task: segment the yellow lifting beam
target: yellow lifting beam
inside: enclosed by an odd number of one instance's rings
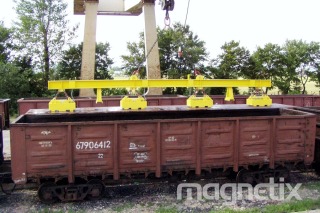
[[[138,80],[72,80],[50,81],[48,83],[48,89],[66,90],[67,89],[86,89],[97,88],[95,89],[104,88],[150,88],[154,87],[158,88],[167,87],[197,87],[201,88],[206,87],[224,87],[228,88],[235,87],[259,87],[257,88],[266,87],[271,87],[271,80],[244,80],[222,79],[160,79],[140,79]]]
[[[129,88],[130,91],[134,91],[138,88],[149,88],[154,87],[158,88],[169,87],[191,87],[203,90],[204,87],[226,87],[227,89],[225,100],[230,101],[234,100],[233,91],[232,87],[255,87],[253,88],[271,87],[271,80],[244,80],[222,79],[205,79],[199,74],[196,79],[190,79],[190,75],[187,79],[138,79],[137,75],[132,75],[129,80],[73,80],[51,81],[48,82],[48,89],[61,91],[65,91],[67,89],[97,89],[97,102],[102,102],[102,95],[101,89],[106,88]],[[140,96],[137,98],[130,98],[126,95],[120,102],[122,109],[143,109],[147,107],[146,100]],[[192,108],[201,107],[210,107],[213,105],[213,101],[209,96],[205,95],[202,97],[191,96],[187,101],[187,105]],[[272,102],[268,96],[264,95],[263,98],[256,96],[251,96],[247,102],[248,105],[257,106],[270,106]],[[49,109],[52,111],[59,111],[53,104],[49,105]]]

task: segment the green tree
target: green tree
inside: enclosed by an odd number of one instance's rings
[[[55,79],[65,80],[76,79],[80,79],[81,73],[82,53],[83,45],[82,43],[77,45],[72,45],[69,49],[64,51],[61,59],[57,66],[56,72],[54,76]],[[110,45],[108,42],[103,43],[99,42],[96,46],[95,63],[95,79],[101,79],[99,80],[108,79],[113,79],[109,72],[110,68],[114,61],[109,57]],[[106,95],[116,94],[119,92],[116,90],[105,90],[102,92]],[[74,94],[76,96],[79,94],[78,91],[75,91]]]
[[[128,55],[121,55],[122,62],[122,66],[125,70],[125,74],[127,75],[131,75],[133,71],[139,69],[140,76],[143,78],[146,76],[146,70],[144,65],[145,61],[145,49],[144,38],[144,34],[142,31],[139,35],[139,41],[137,42],[127,42],[127,48],[130,54]]]
[[[70,80],[71,79],[80,79],[81,73],[82,53],[83,45],[82,43],[77,45],[73,45],[67,50],[63,51],[62,57],[60,61],[57,66],[57,69],[55,74],[55,78],[58,79]],[[96,44],[95,63],[95,79],[112,79],[112,77],[109,73],[110,66],[113,64],[113,60],[109,57],[110,45],[108,42],[102,43],[100,42]]]
[[[26,96],[21,96],[24,97],[45,97],[49,96],[52,92],[43,87],[43,77],[42,73],[38,72],[34,72],[32,64],[32,58],[28,56],[23,56],[19,57],[16,57],[12,62],[13,65],[16,66],[19,71],[22,75],[22,77],[24,77],[28,79],[28,85],[29,91],[26,91],[28,95]]]
[[[158,34],[158,41],[160,61],[160,69],[162,78],[174,79],[187,78],[187,75],[193,73],[193,69],[196,67],[203,67],[202,63],[206,61],[207,53],[204,46],[205,42],[200,40],[198,36],[193,33],[188,25],[184,27],[181,23],[175,23],[172,28],[166,29],[157,28]],[[127,48],[129,52],[129,55],[122,55],[123,66],[127,69],[127,74],[131,74],[135,69],[140,68],[140,74],[143,78],[145,75],[145,68],[144,64],[145,60],[145,52],[144,37],[143,33],[140,33],[140,38],[139,42],[127,43]],[[176,92],[173,88],[166,88],[163,94],[183,94],[186,92],[186,88],[177,88]],[[179,48],[181,50],[179,55],[178,52]]]
[[[211,60],[210,65],[207,69],[208,69],[209,73],[208,72],[209,77],[219,79],[237,79],[245,73],[250,67],[250,54],[249,50],[245,49],[246,48],[240,46],[240,43],[233,41],[226,43],[221,47],[222,53],[216,58]],[[218,94],[226,89],[220,88],[211,88],[211,94]],[[233,92],[238,93],[238,91],[235,87]]]
[[[184,26],[180,23],[175,23],[172,28],[160,30],[158,28],[159,47],[160,61],[160,65],[162,72],[162,77],[173,78],[187,78],[187,75],[194,71],[194,67],[203,67],[203,64],[207,59],[208,54],[205,47],[205,42],[201,40],[198,36],[193,33],[188,25]]]
[[[81,73],[82,53],[82,44],[77,44],[79,45],[74,45],[70,46],[67,50],[63,51],[62,56],[57,66],[56,72],[54,76],[55,79],[64,80],[69,80],[80,79]]]
[[[279,71],[281,67],[284,60],[281,52],[282,50],[280,46],[276,44],[267,43],[263,48],[259,47],[257,49],[252,55],[250,60],[252,64],[251,69],[245,70],[243,71],[243,75],[245,78],[256,79],[271,79],[273,83],[275,77],[281,73]],[[268,88],[266,88],[266,93],[268,92]]]
[[[12,48],[11,39],[12,33],[11,29],[5,27],[2,21],[0,21],[0,62],[7,62],[9,58],[10,53]]]
[[[320,43],[318,42],[311,42],[309,45],[309,65],[307,74],[309,74],[312,81],[316,82],[317,87],[319,87],[320,85]]]
[[[33,55],[34,62],[39,69],[43,71],[43,82],[46,87],[48,79],[49,81],[50,70],[59,57],[64,46],[74,38],[77,27],[69,27],[69,22],[67,19],[67,4],[62,0],[15,0],[16,6],[17,20],[14,27],[16,32],[15,37],[19,46],[23,52]]]
[[[309,50],[308,45],[306,42],[295,40],[287,40],[282,49],[283,58],[284,60],[280,69],[278,70],[280,71],[275,79],[274,83],[279,89],[284,94],[288,94],[293,92],[296,93],[300,93],[301,87],[300,89],[300,84],[307,75],[305,75],[305,69],[308,63],[308,52]],[[308,79],[307,78],[303,84],[305,85]],[[306,90],[304,88],[303,92]]]
[[[12,113],[17,112],[17,100],[22,97],[30,97],[30,90],[31,90],[29,82],[29,75],[24,72],[20,72],[22,71],[18,67],[13,64],[0,62],[0,97],[3,98],[10,98],[10,112]]]
[[[222,53],[216,58],[211,61],[211,66],[218,68],[218,70],[217,68],[218,73],[211,73],[215,78],[228,79],[236,79],[240,76],[246,71],[250,64],[249,61],[250,57],[250,53],[249,50],[248,50],[243,47],[241,47],[239,42],[232,41],[227,43],[226,43],[221,47]]]
[[[112,77],[109,72],[111,65],[114,63],[113,60],[109,57],[110,45],[108,42],[102,43],[101,42],[96,45],[95,64],[95,79],[112,79]]]

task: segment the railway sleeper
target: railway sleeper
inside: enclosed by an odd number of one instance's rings
[[[94,179],[89,181],[85,184],[76,184],[56,185],[55,183],[51,182],[44,183],[39,187],[38,192],[38,196],[40,200],[44,203],[49,204],[53,203],[59,200],[62,201],[76,201],[83,200],[86,198],[91,200],[100,199],[104,194],[105,190],[105,186],[102,180]]]

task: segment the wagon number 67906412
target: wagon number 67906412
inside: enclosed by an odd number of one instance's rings
[[[76,149],[107,149],[111,148],[111,142],[109,141],[95,141],[97,142],[90,141],[86,141],[84,142],[77,142],[76,147]]]

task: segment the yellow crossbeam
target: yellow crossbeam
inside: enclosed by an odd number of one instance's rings
[[[271,80],[244,80],[222,79],[205,79],[201,80],[193,79],[142,79],[138,80],[78,80],[48,81],[48,89],[55,89],[59,90],[72,89],[85,89],[94,88],[98,89],[103,88],[125,88],[132,87],[130,88],[139,87],[145,88],[158,87],[220,87],[271,87]]]

